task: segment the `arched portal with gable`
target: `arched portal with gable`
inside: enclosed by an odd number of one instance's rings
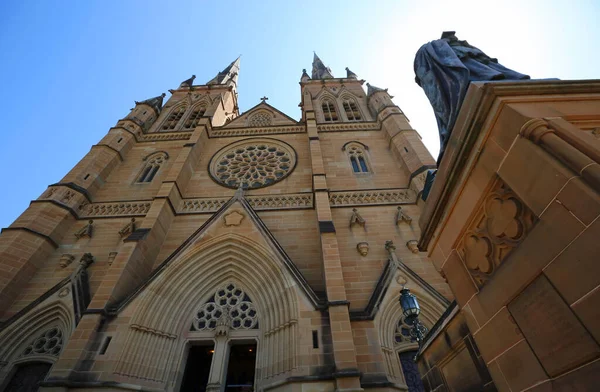
[[[191,354],[191,348],[200,345],[211,351],[210,374],[206,375],[207,390],[222,390],[223,383],[230,382],[227,373],[236,346],[255,347],[254,390],[260,390],[261,386],[288,375],[298,366],[298,311],[299,290],[296,282],[286,270],[272,250],[239,234],[228,233],[212,238],[207,238],[187,249],[154,277],[130,306],[135,306],[124,348],[114,371],[118,376],[153,382],[171,390],[178,390],[185,381],[186,366]]]
[[[414,357],[419,348],[417,341],[411,334],[412,326],[406,323],[399,301],[400,291],[405,285],[418,299],[421,311],[419,317],[420,321],[429,331],[443,313],[447,306],[447,301],[440,301],[440,296],[435,294],[431,288],[424,286],[424,282],[420,281],[410,274],[405,266],[401,269],[397,269],[396,273],[389,286],[379,311],[375,319],[384,360],[384,364],[388,379],[394,383],[408,386],[408,392],[417,392],[423,390],[420,377]]]

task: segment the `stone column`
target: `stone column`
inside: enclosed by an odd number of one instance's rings
[[[220,392],[225,390],[225,379],[229,356],[229,350],[228,339],[226,335],[217,335],[215,338],[214,352],[210,372],[206,392]]]

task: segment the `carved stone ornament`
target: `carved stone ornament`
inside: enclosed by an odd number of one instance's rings
[[[350,219],[350,223],[349,224],[350,228],[355,225],[358,225],[364,227],[366,222],[361,216],[358,212],[356,208],[353,208],[353,212]]]
[[[396,247],[392,240],[387,240],[385,243],[385,248],[388,252],[392,252],[396,250]]]
[[[406,244],[407,247],[411,252],[416,254],[419,253],[418,242],[417,240],[408,240]]]
[[[396,225],[397,225],[403,221],[409,223],[407,224],[411,224],[412,220],[412,219],[409,215],[402,211],[402,207],[398,206],[395,220],[396,220]]]
[[[75,237],[78,239],[85,237],[91,238],[92,237],[93,227],[93,220],[89,220],[87,225],[86,225],[79,230],[75,233]]]
[[[90,253],[84,253],[80,260],[80,263],[82,267],[86,268],[94,262],[94,258],[92,254]]]
[[[503,183],[498,181],[491,192],[485,197],[467,231],[460,241],[457,249],[465,263],[468,270],[480,288],[484,285],[510,253],[515,248],[524,240],[535,222],[535,216],[521,200]]]
[[[368,242],[359,242],[356,247],[358,252],[363,256],[363,257],[367,255],[369,250],[369,246]]]
[[[131,218],[131,221],[122,228],[119,232],[120,237],[122,238],[126,237],[130,234],[136,229],[135,218]]]
[[[70,294],[70,289],[67,287],[66,287],[59,291],[58,296],[61,298],[63,298]]]
[[[59,264],[61,268],[65,268],[73,262],[75,258],[75,256],[71,254],[63,254],[60,259]]]
[[[111,266],[115,259],[118,254],[118,252],[110,252],[108,258],[108,265]]]
[[[224,216],[224,222],[225,226],[236,226],[240,225],[245,216],[245,215],[237,211],[234,211]]]

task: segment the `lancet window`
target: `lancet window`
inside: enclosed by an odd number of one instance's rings
[[[343,105],[347,119],[350,121],[358,121],[362,119],[362,117],[355,100],[351,98],[348,97],[343,99]]]
[[[146,164],[142,170],[136,182],[141,183],[147,183],[151,182],[156,175],[160,168],[163,163],[168,159],[168,155],[163,152],[159,152],[151,155],[145,158],[147,160]]]
[[[187,106],[183,105],[176,108],[169,114],[167,118],[162,125],[161,129],[164,131],[174,130],[180,120],[183,116],[186,110],[186,107]]]
[[[234,284],[230,283],[217,290],[211,298],[196,311],[190,329],[192,331],[208,331],[217,329],[217,327],[223,327],[234,330],[253,329],[258,329],[258,313],[254,305],[248,295]]]
[[[333,122],[338,121],[338,117],[335,106],[331,100],[327,99],[326,99],[322,101],[322,112],[323,110],[324,121],[329,122]]]
[[[206,110],[206,106],[202,105],[199,106],[195,107],[191,114],[188,117],[185,122],[184,127],[186,129],[192,129],[198,126],[199,121],[204,114]]]
[[[371,173],[368,162],[366,154],[366,147],[361,144],[357,143],[351,143],[343,147],[347,152],[353,172],[356,173]]]

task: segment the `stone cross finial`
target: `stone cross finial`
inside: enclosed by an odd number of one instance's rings
[[[266,103],[266,100],[270,99],[269,98],[265,96],[261,97],[263,98],[260,98],[263,103]]]

